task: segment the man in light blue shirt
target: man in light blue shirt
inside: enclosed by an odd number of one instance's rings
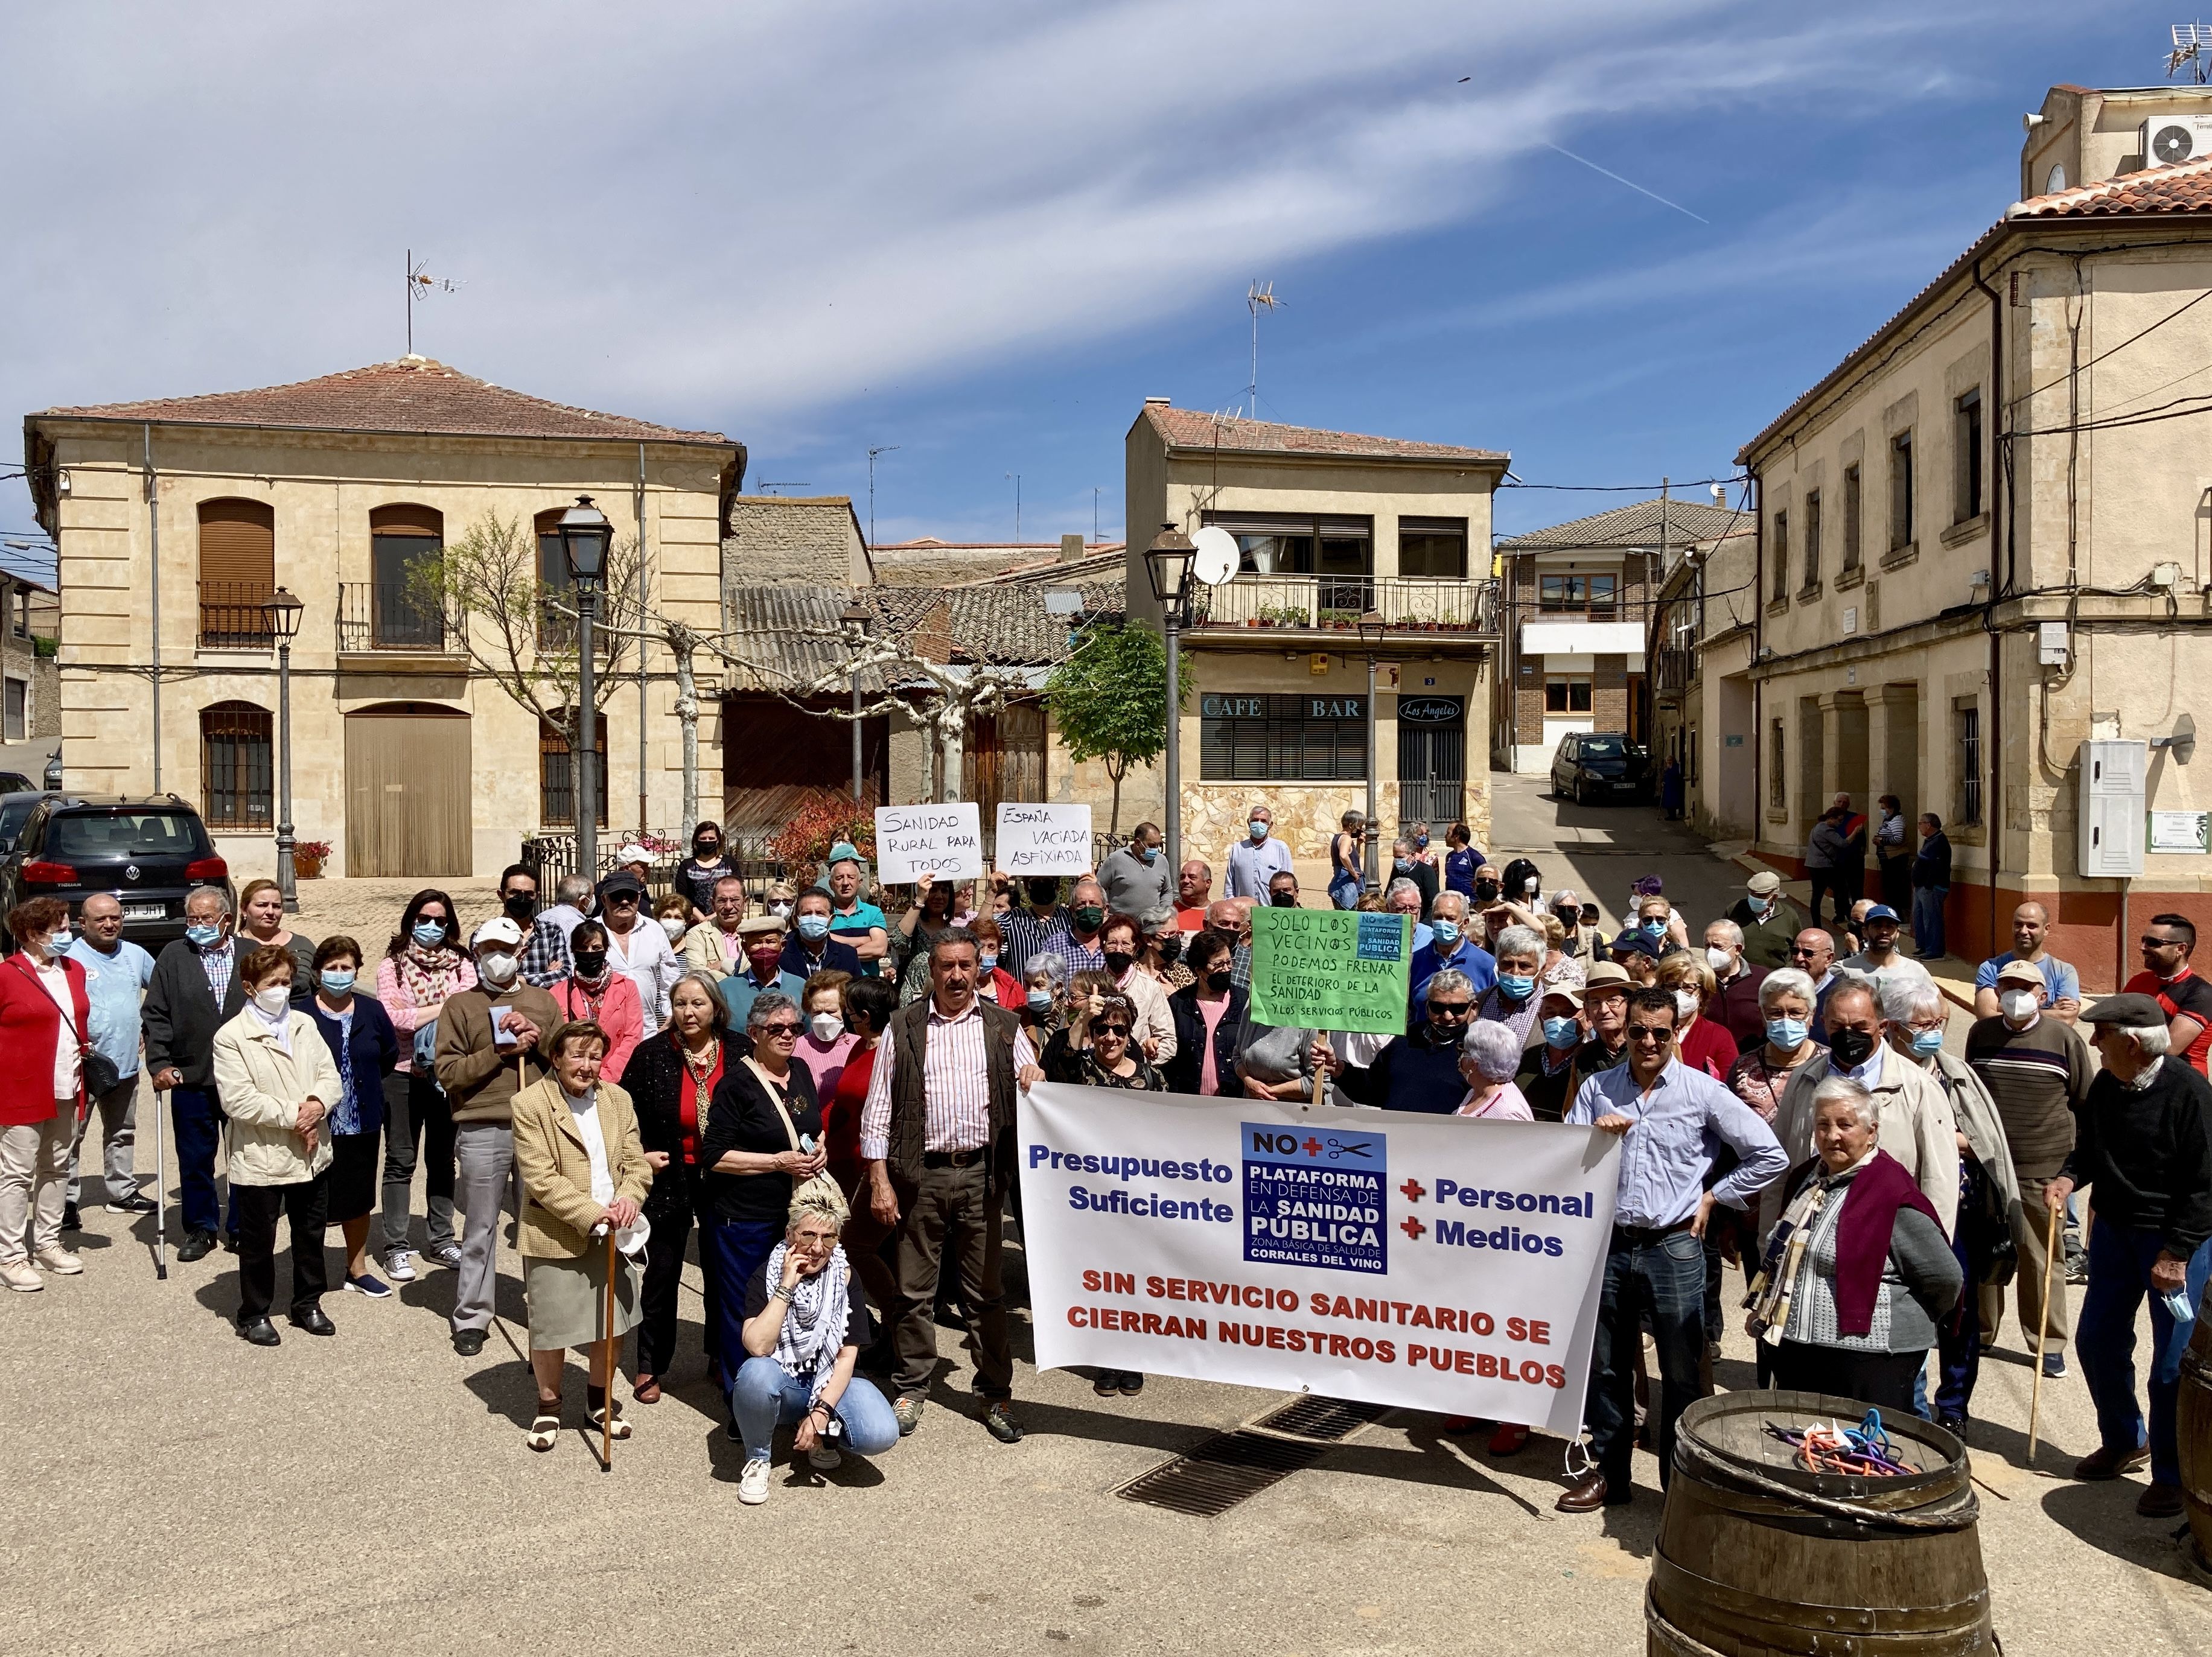
[[[1698,1394],[1704,1345],[1705,1229],[1716,1204],[1742,1210],[1788,1169],[1783,1149],[1764,1121],[1723,1085],[1680,1063],[1675,1053],[1676,1009],[1670,991],[1645,986],[1628,996],[1626,1062],[1583,1081],[1565,1120],[1569,1125],[1597,1126],[1622,1138],[1614,1223],[1606,1265],[1586,1410],[1595,1466],[1558,1499],[1559,1511],[1580,1513],[1629,1502],[1635,1435],[1634,1371],[1644,1315],[1649,1312],[1656,1344],[1662,1384],[1653,1415],[1662,1490],[1669,1478],[1679,1415]],[[1724,1146],[1737,1153],[1738,1165],[1708,1191],[1705,1184]]]
[[[1439,892],[1431,907],[1429,939],[1425,944],[1418,941],[1411,962],[1411,1003],[1419,1009],[1428,979],[1446,968],[1458,971],[1468,977],[1477,1000],[1488,992],[1498,979],[1494,957],[1464,933],[1468,899],[1455,891]]]
[[[1254,806],[1248,814],[1248,838],[1228,849],[1224,895],[1232,898],[1247,898],[1263,903],[1269,901],[1270,880],[1274,874],[1293,871],[1291,853],[1285,843],[1272,836],[1272,810],[1263,804]]]
[[[2045,992],[2040,1008],[2069,1025],[2076,1022],[2081,1006],[2078,972],[2075,967],[2050,954],[2046,947],[2050,920],[2045,905],[2032,900],[2017,906],[2012,919],[2013,950],[1983,961],[1975,978],[1975,1006],[1978,1017],[1995,1017],[2000,1013],[1997,979],[2003,967],[2018,960],[2037,966],[2044,981]]]
[[[140,1183],[135,1171],[135,1102],[141,1068],[141,1002],[154,968],[153,956],[143,948],[122,938],[123,909],[116,897],[100,893],[85,899],[80,909],[80,932],[66,952],[84,968],[89,1005],[89,1039],[94,1050],[113,1064],[121,1080],[109,1091],[92,1098],[72,1144],[64,1229],[76,1229],[81,1187],[77,1158],[89,1124],[97,1115],[104,1144],[105,1206],[112,1213],[134,1214],[154,1212],[154,1203],[139,1194]]]

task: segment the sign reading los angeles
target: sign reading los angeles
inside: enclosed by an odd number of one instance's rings
[[[1039,1367],[1088,1364],[1427,1408],[1575,1433],[1580,1421],[1616,1187],[1619,1141],[1595,1129],[1119,1091],[1038,1083],[1019,1102],[1020,1174]]]

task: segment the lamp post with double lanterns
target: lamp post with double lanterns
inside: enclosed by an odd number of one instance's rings
[[[1386,631],[1386,623],[1379,610],[1370,607],[1358,616],[1357,625],[1366,654],[1366,720],[1367,783],[1364,860],[1363,864],[1364,890],[1380,890],[1378,802],[1376,698],[1377,671],[1377,654]]]
[[[851,750],[853,793],[857,809],[864,804],[862,694],[857,658],[867,641],[872,616],[867,607],[855,596],[841,614],[840,625],[854,660],[851,672],[852,721]]]
[[[304,608],[301,600],[281,586],[259,606],[268,629],[277,646],[279,675],[279,819],[276,828],[276,878],[285,913],[298,913],[294,861],[295,827],[292,818],[291,744],[289,719],[289,651],[301,626]]]
[[[560,519],[557,527],[568,576],[576,594],[579,627],[579,705],[576,721],[578,740],[572,761],[572,785],[574,790],[578,871],[597,883],[597,736],[595,670],[592,629],[611,532],[611,523],[584,494]]]
[[[1165,849],[1171,871],[1179,878],[1181,855],[1179,631],[1188,622],[1191,578],[1196,551],[1191,539],[1172,522],[1164,524],[1145,555],[1150,588],[1161,610],[1164,639],[1167,701],[1164,794]]]

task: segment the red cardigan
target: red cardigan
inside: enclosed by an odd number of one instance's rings
[[[47,1122],[57,1114],[52,1082],[58,1041],[63,1033],[61,1012],[21,950],[0,964],[0,1053],[8,1054],[8,1062],[0,1065],[0,1127]],[[76,1028],[81,1038],[88,1029],[90,1008],[83,967],[65,956],[60,962],[70,987]],[[80,1065],[76,1110],[81,1116],[84,1108],[82,1070]]]

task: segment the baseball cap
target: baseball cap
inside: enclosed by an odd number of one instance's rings
[[[2083,1021],[2094,1024],[2116,1023],[2138,1028],[2165,1025],[2167,1022],[2166,1014],[2154,998],[2139,992],[2124,992],[2109,996],[2091,1005],[2080,1016]]]
[[[471,948],[479,947],[489,943],[499,943],[518,947],[522,942],[522,934],[520,928],[513,920],[502,915],[483,922],[474,932],[471,937]]]
[[[1753,874],[1746,883],[1747,890],[1753,895],[1766,896],[1778,893],[1782,884],[1781,877],[1774,871],[1765,870]]]
[[[1611,961],[1594,962],[1588,968],[1581,993],[1583,999],[1600,988],[1609,986],[1628,987],[1633,981],[1624,967]]]
[[[641,901],[645,895],[645,887],[635,875],[626,871],[622,871],[608,877],[600,883],[597,889],[603,903],[617,893],[632,893]]]
[[[1608,947],[1613,951],[1638,952],[1656,958],[1658,950],[1639,928],[1629,928],[1624,930],[1612,940]]]
[[[617,863],[623,865],[635,863],[644,863],[649,865],[654,859],[654,854],[644,847],[635,842],[630,842],[621,847],[617,855]]]
[[[1863,918],[1863,923],[1870,923],[1879,920],[1886,920],[1895,923],[1901,921],[1898,912],[1887,905],[1877,903],[1869,906]]]
[[[840,862],[850,861],[858,865],[862,861],[860,853],[854,845],[848,841],[840,841],[832,845],[826,861],[826,865],[833,865]]]
[[[1571,983],[1545,986],[1539,998],[1540,1002],[1553,998],[1563,998],[1579,1011],[1583,1005],[1583,991]],[[1626,973],[1621,975],[1626,981]]]
[[[2010,982],[2028,986],[2039,991],[2045,987],[2045,981],[2039,968],[2033,962],[2016,960],[2007,963],[1996,974],[1996,982],[2001,985]]]

